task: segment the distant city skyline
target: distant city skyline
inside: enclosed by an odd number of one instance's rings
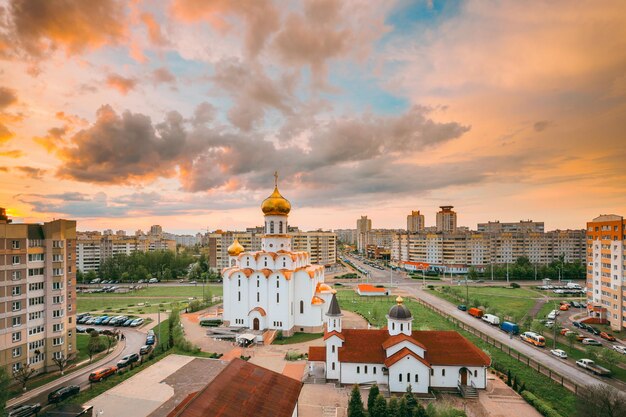
[[[293,223],[305,230],[355,227],[355,219],[367,214],[376,228],[404,228],[407,214],[420,209],[433,226],[438,206],[450,204],[458,213],[458,225],[474,227],[479,221],[533,219],[546,222],[546,229],[582,228],[587,220],[602,214],[626,212],[626,143],[622,127],[626,116],[626,5],[623,1],[587,2],[527,2],[339,1],[274,2],[269,0],[215,3],[190,0],[159,2],[125,2],[109,0],[94,9],[89,2],[68,2],[44,9],[39,2],[7,2],[0,26],[0,206],[29,223],[62,218],[78,220],[80,230],[105,229],[110,223],[128,231],[158,223],[172,233],[188,233],[208,229],[240,229],[259,225],[258,204],[271,190],[278,169],[280,189],[296,207]]]

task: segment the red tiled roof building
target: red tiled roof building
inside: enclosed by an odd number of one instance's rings
[[[413,393],[426,393],[432,388],[456,388],[460,385],[472,385],[476,388],[483,390],[486,386],[487,369],[491,362],[488,355],[455,331],[412,331],[413,316],[399,296],[387,315],[388,324],[386,329],[342,329],[342,314],[334,294],[328,311],[324,338],[326,347],[310,347],[309,360],[313,366],[324,364],[326,379],[338,381],[343,384],[370,384],[375,383],[388,386],[391,392],[404,392],[410,383]]]

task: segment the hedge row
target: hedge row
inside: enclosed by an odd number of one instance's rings
[[[546,417],[563,417],[547,403],[537,397],[529,391],[523,391],[521,394],[524,399],[531,405],[541,414]]]

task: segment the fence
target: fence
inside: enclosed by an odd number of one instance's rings
[[[511,357],[526,365],[544,375],[548,377],[555,382],[561,385],[575,394],[578,394],[579,385],[566,377],[551,369],[542,365],[538,362],[495,339],[475,328],[457,319],[440,309],[425,301],[420,299],[414,300],[445,318],[456,326],[478,337],[485,342],[507,354]]]

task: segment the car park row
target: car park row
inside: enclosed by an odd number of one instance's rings
[[[94,325],[107,325],[117,327],[138,327],[144,324],[144,319],[140,318],[133,318],[126,316],[121,315],[119,316],[109,316],[105,315],[101,316],[91,316],[87,313],[82,313],[77,316],[77,324]],[[77,332],[81,332],[77,327]]]

